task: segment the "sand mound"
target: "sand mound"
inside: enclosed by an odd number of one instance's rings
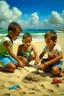
[[[40,74],[30,73],[28,75],[24,77],[22,81],[27,83],[32,82],[36,82],[45,81],[45,78],[42,78],[42,76]]]

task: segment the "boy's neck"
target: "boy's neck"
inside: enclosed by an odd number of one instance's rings
[[[49,48],[49,51],[52,51],[56,44],[51,48]]]

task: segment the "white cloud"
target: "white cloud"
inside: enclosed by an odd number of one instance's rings
[[[64,11],[63,9],[62,14],[57,13],[59,12],[53,11],[52,11],[50,16],[47,16],[50,18],[46,19],[45,17],[45,20],[39,21],[39,17],[37,13],[35,12],[32,13],[30,18],[29,19],[30,13],[29,15],[25,14],[25,16],[23,13],[23,15],[25,19],[23,20],[21,19],[22,15],[22,13],[18,8],[14,7],[11,9],[9,3],[8,5],[6,1],[0,1],[0,27],[7,28],[9,23],[13,21],[15,21],[19,23],[22,27],[23,28],[44,28],[42,29],[46,28],[44,29],[48,28],[52,29],[50,28],[60,28],[64,27]],[[29,17],[28,18],[28,19],[25,18]]]
[[[18,20],[19,24],[24,28],[38,28],[39,18],[37,13],[35,12],[31,14],[31,18],[30,18],[27,20]],[[26,16],[27,16],[27,15],[26,14]]]
[[[5,20],[9,19],[9,13],[10,9],[9,11],[9,5],[4,1],[0,1],[0,22],[3,21],[7,21]]]
[[[61,16],[62,14],[63,19],[64,17],[64,10],[63,10]]]
[[[22,12],[15,7],[14,6],[11,10],[10,7],[6,2],[7,1],[0,1],[0,22],[1,22],[0,26],[2,26],[6,27],[6,23],[8,25],[9,22],[18,20],[21,16],[22,14]]]
[[[49,24],[55,24],[55,25],[59,24],[63,24],[63,19],[58,12],[54,11],[52,11],[51,15],[48,21]]]
[[[12,13],[13,18],[10,19],[14,20],[19,19],[21,17],[22,13],[15,7],[13,7],[12,12]]]
[[[32,15],[31,13],[31,18],[29,20],[29,24],[33,25],[34,24],[38,24],[39,17],[38,16],[36,12],[35,11]]]
[[[54,11],[52,11],[50,17],[46,20],[44,20],[44,26],[45,24],[48,29],[48,27],[51,28],[62,28],[60,27],[64,25],[64,20],[58,12]]]

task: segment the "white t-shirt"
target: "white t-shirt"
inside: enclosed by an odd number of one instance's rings
[[[45,46],[44,50],[42,51],[47,52],[48,56],[48,59],[51,60],[57,57],[58,56],[58,52],[61,51],[62,51],[60,46],[57,44],[56,44],[51,52],[48,46]]]

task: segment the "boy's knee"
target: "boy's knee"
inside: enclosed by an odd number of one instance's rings
[[[23,64],[19,67],[24,68],[24,64]]]
[[[14,70],[16,69],[16,66],[14,64],[10,67]]]
[[[21,61],[25,64],[28,64],[28,60]],[[23,65],[23,64],[22,64],[22,65]]]
[[[12,65],[11,70],[11,71],[13,74],[16,68],[16,66],[14,65]]]
[[[22,65],[21,63],[18,67],[24,68],[24,63],[22,61]]]
[[[52,68],[52,73],[55,75],[59,75],[60,73],[59,68],[56,66]]]

